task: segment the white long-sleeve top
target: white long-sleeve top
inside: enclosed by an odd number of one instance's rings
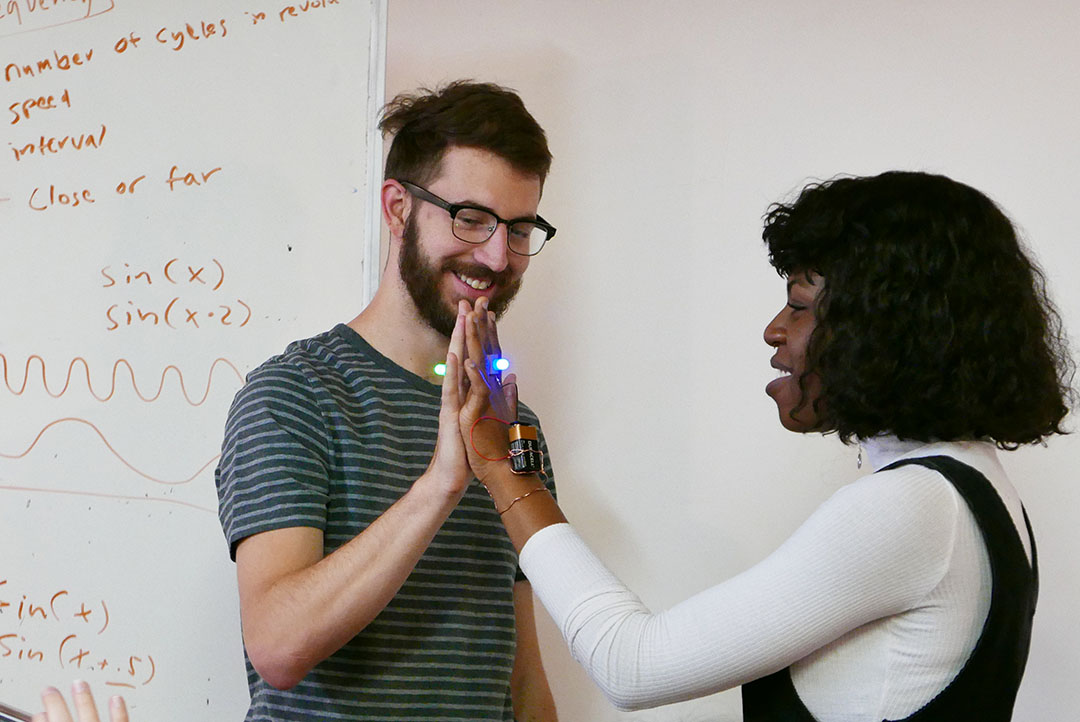
[[[989,608],[991,577],[987,552],[973,515],[955,488],[938,473],[916,464],[865,476],[833,494],[788,540],[759,564],[660,613],[653,613],[599,561],[568,523],[549,526],[533,536],[521,551],[520,562],[536,593],[561,630],[574,655],[616,707],[637,709],[681,701],[727,689],[790,666],[794,686],[809,711],[821,722],[903,719],[937,695],[962,668],[979,636]],[[1009,511],[1030,560],[1031,551],[1019,499],[999,463],[994,446],[985,442],[915,444],[886,437],[863,442],[872,470],[901,458],[948,454],[980,471],[989,479]]]

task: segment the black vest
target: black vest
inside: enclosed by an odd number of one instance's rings
[[[1032,622],[1038,590],[1038,580],[1034,538],[1025,510],[1024,517],[1032,547],[1032,560],[1029,564],[1022,544],[1008,511],[988,480],[980,472],[950,457],[934,456],[901,460],[884,468],[889,469],[914,463],[936,470],[952,483],[971,509],[988,550],[992,581],[990,609],[979,639],[963,668],[941,693],[902,722],[954,722],[958,720],[977,720],[981,722],[1006,722],[1011,719],[1013,706],[1028,655]],[[797,695],[788,668],[744,685],[742,689],[744,722],[816,722]]]

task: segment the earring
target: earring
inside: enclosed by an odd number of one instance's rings
[[[858,448],[857,463],[857,469],[861,469],[863,461],[862,454],[862,448],[860,443]]]

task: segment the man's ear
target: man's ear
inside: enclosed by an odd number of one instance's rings
[[[381,187],[381,207],[383,218],[390,232],[391,240],[402,238],[407,218],[411,208],[412,197],[408,192],[397,180],[387,179]]]

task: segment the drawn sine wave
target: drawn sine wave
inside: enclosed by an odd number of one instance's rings
[[[36,361],[39,367],[42,385],[47,393],[54,398],[59,398],[68,392],[77,365],[82,367],[82,373],[91,395],[99,402],[108,402],[114,395],[117,388],[117,379],[120,368],[125,368],[134,390],[139,399],[147,403],[157,401],[162,395],[168,374],[174,371],[179,381],[181,391],[187,403],[193,406],[201,406],[209,396],[215,372],[219,366],[226,366],[241,383],[244,377],[235,364],[224,358],[217,358],[211,364],[205,388],[201,397],[197,401],[189,394],[183,373],[177,366],[170,364],[162,371],[156,392],[151,395],[144,393],[137,384],[135,370],[127,359],[121,358],[114,363],[111,375],[111,384],[107,394],[101,394],[96,391],[91,381],[89,363],[82,357],[76,357],[70,362],[63,386],[59,391],[53,391],[47,382],[46,361],[39,355],[35,354],[28,357],[25,365],[22,385],[16,388],[9,379],[9,364],[6,356],[0,352],[0,361],[3,365],[3,376],[5,385],[12,394],[19,396],[26,392],[31,374],[31,365]]]
[[[58,495],[89,497],[102,499],[156,503],[180,506],[210,513],[216,515],[217,510],[212,508],[182,500],[157,497],[110,494],[91,491],[7,485],[0,485],[0,490]]]
[[[13,459],[20,459],[25,457],[32,451],[47,432],[62,424],[76,424],[88,427],[95,433],[106,447],[123,465],[136,474],[154,483],[167,486],[178,486],[190,483],[215,463],[220,458],[220,454],[214,456],[206,462],[187,478],[169,480],[154,476],[138,468],[125,459],[108,440],[100,429],[90,421],[77,417],[64,417],[51,422],[41,429],[27,448],[20,453],[8,453],[0,452],[0,458]]]

